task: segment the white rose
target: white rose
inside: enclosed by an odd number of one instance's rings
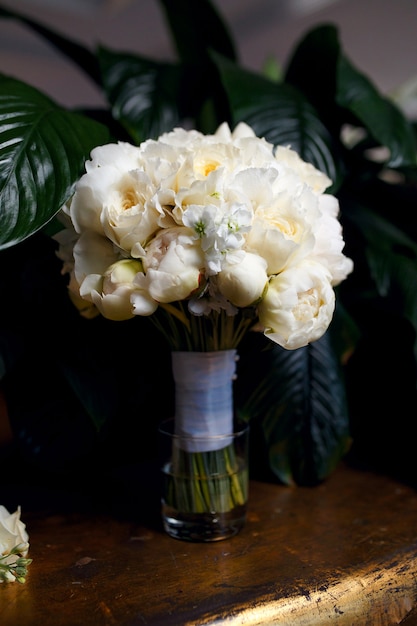
[[[123,250],[135,257],[139,257],[143,252],[143,244],[159,229],[160,221],[164,215],[158,204],[153,201],[155,190],[145,172],[139,170],[135,170],[120,178],[115,186],[110,189],[102,209],[101,220],[105,234]]]
[[[256,208],[252,228],[246,238],[246,248],[263,256],[267,262],[269,275],[277,274],[290,264],[295,264],[311,253],[315,243],[314,232],[311,221],[314,216],[319,216],[317,199],[311,191],[305,186],[292,186],[289,181],[288,188],[274,194],[268,204],[262,204]],[[284,183],[280,182],[280,186]]]
[[[157,189],[148,172],[144,170],[140,149],[125,143],[100,146],[92,152],[92,160],[86,163],[86,172],[79,180],[68,208],[75,230],[79,233],[87,229],[103,234],[127,252],[137,256],[141,255],[143,243],[156,231],[163,215],[157,204],[152,201]],[[165,169],[163,175],[168,175]]]
[[[26,530],[26,525],[20,520],[21,511],[20,507],[12,514],[2,505],[0,505],[0,554],[3,555],[7,554],[16,546],[23,543],[27,543],[29,538],[28,534]],[[24,555],[28,552],[25,549]]]
[[[88,229],[107,236],[111,240],[128,253],[139,256],[142,251],[142,244],[159,228],[159,221],[162,216],[157,207],[152,201],[155,191],[145,173],[139,170],[122,174],[113,168],[100,168],[82,177],[78,184],[70,206],[71,217],[78,232]]]
[[[256,254],[246,253],[241,262],[224,264],[222,270],[217,276],[217,283],[220,293],[228,299],[231,303],[237,307],[246,307],[251,305],[258,301],[262,296],[268,281],[266,270],[267,265],[265,259]]]
[[[271,278],[266,294],[258,307],[259,320],[267,337],[287,349],[296,349],[320,338],[326,331],[331,321],[335,305],[335,295],[331,283],[331,276],[327,269],[317,262],[309,260],[303,260],[300,264],[294,266]]]
[[[146,248],[146,255],[143,259],[145,278],[140,278],[141,286],[146,288],[150,296],[158,302],[165,303],[186,299],[200,287],[204,265],[204,255],[198,242],[193,237],[193,233],[190,229],[183,227],[174,227],[161,230]]]
[[[91,160],[85,162],[86,172],[77,183],[76,190],[68,207],[68,211],[75,229],[79,233],[85,229],[90,229],[103,234],[101,219],[102,207],[106,202],[110,191],[126,173],[140,167],[140,149],[130,144],[121,142],[117,144],[108,144],[94,148],[91,154]]]

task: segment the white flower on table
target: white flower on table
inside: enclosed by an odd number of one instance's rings
[[[21,511],[20,507],[12,514],[2,505],[0,505],[0,583],[17,581],[21,583],[25,582],[25,577],[27,573],[27,566],[31,563],[31,559],[26,558],[29,549],[28,536],[25,525],[20,518]]]

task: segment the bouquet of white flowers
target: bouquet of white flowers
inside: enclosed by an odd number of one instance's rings
[[[210,351],[236,348],[246,330],[255,326],[284,348],[295,349],[321,337],[330,325],[335,305],[334,288],[352,271],[352,261],[343,254],[343,241],[336,198],[323,192],[332,183],[326,175],[301,159],[296,152],[287,147],[277,147],[256,136],[248,125],[240,123],[233,132],[225,122],[213,135],[178,128],[154,140],[147,140],[137,147],[123,142],[96,147],[72,198],[62,212],[70,227],[55,235],[60,243],[59,255],[64,261],[64,271],[71,274],[70,293],[84,315],[89,316],[99,313],[112,320],[125,320],[137,315],[153,316],[174,350]]]
[[[58,253],[64,262],[64,272],[70,272],[70,292],[81,313],[89,317],[99,313],[112,320],[125,320],[137,316],[150,316],[164,334],[173,352],[173,366],[176,389],[175,441],[171,461],[166,467],[165,528],[176,537],[215,539],[236,532],[242,521],[247,495],[247,471],[244,463],[232,444],[234,410],[232,387],[236,350],[246,330],[257,329],[285,349],[297,349],[321,337],[330,325],[335,305],[334,287],[349,275],[354,264],[342,253],[344,247],[336,198],[323,192],[332,182],[312,165],[305,162],[291,148],[274,146],[256,135],[246,123],[239,124],[232,133],[225,122],[211,135],[179,128],[136,146],[121,142],[95,148],[74,193],[62,214],[69,227],[55,236],[61,244]],[[221,515],[227,515],[227,522],[218,523]]]

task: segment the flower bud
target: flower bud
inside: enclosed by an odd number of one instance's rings
[[[104,274],[103,283],[103,294],[111,294],[118,288],[121,286],[131,285],[137,273],[142,270],[142,265],[140,261],[128,259],[123,259],[112,264]]]
[[[267,284],[268,279],[266,271],[267,265],[265,259],[256,254],[246,253],[241,262],[224,265],[221,272],[217,276],[218,287],[220,291],[231,303],[237,307],[246,307],[257,302],[261,298]]]

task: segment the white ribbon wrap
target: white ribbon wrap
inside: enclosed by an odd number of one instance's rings
[[[206,352],[172,352],[172,368],[175,385],[175,433],[181,437],[181,447],[193,452],[220,449],[231,443],[228,435],[233,433],[234,408],[233,401],[233,381],[236,375],[237,351],[233,350]]]

